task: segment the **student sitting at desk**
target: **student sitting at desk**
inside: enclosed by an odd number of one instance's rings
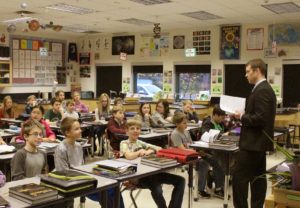
[[[56,171],[61,171],[68,170],[72,167],[83,165],[84,162],[82,146],[75,140],[81,138],[81,130],[80,123],[74,118],[67,117],[62,120],[61,125],[61,130],[65,137],[65,138],[58,146],[55,151],[54,158],[55,156],[55,167]],[[109,199],[108,203],[111,205],[108,207],[113,207],[113,196],[114,194],[112,190],[108,190]],[[92,194],[88,196],[90,198],[94,200],[99,201],[99,193],[95,193],[97,194]],[[122,198],[120,202],[120,207],[124,207]]]
[[[33,177],[42,173],[47,173],[47,159],[46,154],[38,149],[38,145],[42,142],[43,134],[43,127],[40,122],[36,120],[30,119],[23,124],[23,136],[26,141],[25,147],[17,151],[11,161],[11,170],[12,180],[19,180],[28,177]]]
[[[42,106],[34,106],[30,115],[30,120],[33,119],[39,121],[44,128],[43,129],[43,136],[42,140],[45,142],[55,142],[56,138],[55,134],[54,133],[51,129],[48,123],[43,119],[44,109]],[[16,138],[17,143],[18,142],[20,142],[24,141],[23,132],[24,131],[23,126],[21,130],[21,135]]]
[[[123,106],[123,99],[120,97],[116,97],[114,100],[114,106]]]
[[[13,102],[11,97],[9,96],[5,96],[3,100],[3,103],[1,108],[0,109],[0,118],[15,118],[15,111],[14,113],[15,109],[13,107]],[[8,125],[5,125],[7,124],[2,122],[1,121],[0,126],[4,128],[8,127]]]
[[[100,120],[104,120],[110,116],[111,116],[110,105],[110,100],[109,96],[105,93],[102,93],[99,98],[98,102],[97,107],[95,110],[95,117],[97,121]]]
[[[26,114],[30,114],[32,110],[33,107],[37,105],[37,103],[36,96],[34,95],[30,95],[29,97],[28,95],[27,102],[27,103],[25,107],[25,112]]]
[[[133,118],[140,121],[142,125],[142,128],[148,128],[153,127],[155,126],[155,122],[154,122],[152,117],[151,116],[151,107],[149,103],[141,103],[140,107],[139,108],[139,113]]]
[[[169,103],[168,102],[164,100],[159,100],[156,106],[156,111],[152,116],[153,119],[155,123],[155,125],[161,125],[168,124],[172,122],[172,117],[170,113],[169,107]]]
[[[125,125],[126,120],[124,118],[124,111],[122,107],[120,106],[114,106],[112,110],[112,116],[109,121],[107,127],[108,136],[110,141],[110,144],[113,149],[114,150],[118,150],[119,152],[120,142],[121,142],[120,140],[115,134],[126,134]]]
[[[60,109],[62,116],[63,114],[66,110],[66,105],[65,94],[63,90],[59,90],[55,92],[55,97],[57,101],[58,99],[61,103]]]
[[[72,95],[73,100],[75,104],[75,108],[76,112],[81,113],[87,113],[89,112],[88,108],[85,104],[80,101],[80,93],[76,91],[74,91]]]
[[[174,114],[173,118],[173,122],[176,126],[176,129],[172,132],[171,137],[171,144],[169,145],[182,149],[188,149],[190,144],[192,144],[192,140],[189,131],[186,130],[187,126],[187,119],[185,114],[181,112],[178,112]],[[203,159],[198,162],[197,166],[198,170],[198,190],[201,197],[206,198],[210,198],[210,194],[205,191],[206,181],[206,177],[208,172],[209,166],[206,161],[205,162]],[[193,150],[191,149],[191,151],[195,151]]]
[[[55,98],[52,98],[51,101],[52,109],[50,109],[45,113],[44,118],[47,122],[53,122],[60,121],[62,119],[61,108],[61,102]]]
[[[162,184],[167,184],[175,186],[172,192],[171,200],[168,207],[173,208],[181,208],[183,199],[185,184],[185,179],[180,176],[164,172],[156,174],[139,179],[138,186],[150,189],[152,197],[156,204],[160,208],[167,208],[166,202],[163,196]],[[131,160],[138,158],[143,156],[152,154],[161,149],[160,147],[138,140],[140,134],[141,128],[141,124],[138,120],[130,119],[126,125],[126,132],[128,136],[128,140],[123,140],[120,145],[120,152],[121,156],[125,156],[126,159]]]
[[[66,102],[66,110],[64,114],[63,115],[64,119],[66,117],[71,117],[78,120],[79,119],[79,115],[78,114],[75,110],[75,105],[74,101],[70,100]]]
[[[184,113],[185,114],[188,121],[194,123],[198,123],[199,120],[197,115],[195,111],[192,107],[192,103],[193,104],[191,100],[186,100],[182,102],[182,110],[179,110],[179,109],[175,111],[175,113],[180,111]]]
[[[215,193],[217,196],[224,197],[224,182],[225,172],[223,168],[221,167],[223,154],[218,153],[218,154],[212,151],[212,153],[210,154],[206,154],[202,157],[213,167],[212,175],[213,179],[214,179],[216,188],[215,189]],[[201,128],[201,132],[202,136],[205,132],[209,132],[210,129],[220,130],[220,134],[224,133],[224,127],[223,123],[225,118],[225,113],[219,106],[215,106],[212,113],[212,117],[206,117],[203,121]],[[211,186],[210,183],[209,186]]]

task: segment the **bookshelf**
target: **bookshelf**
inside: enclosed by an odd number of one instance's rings
[[[12,81],[12,68],[11,61],[9,60],[1,60],[0,63],[0,87],[3,87],[11,85]]]

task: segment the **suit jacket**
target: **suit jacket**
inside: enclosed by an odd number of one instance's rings
[[[263,81],[258,85],[250,95],[247,100],[245,112],[241,119],[242,123],[241,133],[239,146],[241,150],[258,151],[271,151],[274,149],[273,144],[268,137],[265,135],[264,130],[272,139],[274,132],[274,123],[276,111],[276,98],[275,94],[273,90],[267,81]]]

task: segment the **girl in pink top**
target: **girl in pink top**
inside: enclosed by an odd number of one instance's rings
[[[48,123],[43,119],[44,109],[42,106],[34,106],[32,109],[30,119],[35,119],[39,121],[43,126],[44,127],[43,132],[43,139],[42,137],[43,142],[55,142],[56,138],[55,134],[51,129]],[[21,136],[19,136],[16,139],[17,142],[22,142],[24,141],[23,134],[23,127],[21,131]]]

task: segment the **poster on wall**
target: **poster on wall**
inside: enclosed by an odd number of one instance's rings
[[[240,57],[240,31],[241,27],[238,25],[234,25],[230,26],[221,26],[221,30],[220,53],[220,59],[239,59]]]
[[[122,92],[129,92],[130,90],[130,77],[123,77],[122,86]]]
[[[86,52],[87,53],[79,53],[79,61],[80,65],[90,65],[90,53]]]
[[[115,37],[112,37],[112,55],[120,55],[121,52],[125,53],[129,55],[134,55],[135,41],[135,36],[119,36]]]
[[[263,44],[264,32],[264,28],[250,28],[248,29],[247,30],[247,50],[263,50]]]
[[[203,31],[194,31],[193,34],[193,48],[197,49],[196,50],[196,54],[199,55],[208,55],[210,54],[211,46],[211,41],[210,43],[211,37],[211,31],[207,30]]]
[[[172,92],[172,71],[166,71],[164,72],[163,83],[163,91],[168,93]]]
[[[91,70],[90,66],[81,66],[80,69],[80,78],[90,78],[91,76]]]
[[[146,37],[142,37],[140,52],[140,54],[142,57],[157,56],[162,56],[167,54],[169,50],[169,37],[167,36],[163,36],[160,38]]]
[[[174,36],[173,39],[173,49],[184,49],[185,47],[185,36]]]

